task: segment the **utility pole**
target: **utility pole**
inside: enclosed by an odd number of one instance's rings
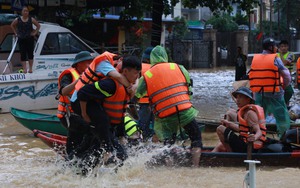
[[[272,17],[273,13],[272,15],[273,9],[273,0],[270,0],[270,36],[273,37],[272,24]]]

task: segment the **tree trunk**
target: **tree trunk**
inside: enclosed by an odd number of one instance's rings
[[[162,24],[163,6],[163,0],[153,0],[152,15],[152,26],[151,41],[151,45],[155,47],[155,46],[160,45],[161,37]]]

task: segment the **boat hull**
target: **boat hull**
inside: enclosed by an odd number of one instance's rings
[[[33,131],[35,136],[37,137],[48,146],[53,149],[58,153],[65,157],[66,154],[65,149],[66,147],[67,137],[62,135],[55,134],[43,131],[35,129]]]
[[[11,108],[11,113],[17,121],[25,127],[32,131],[35,129],[42,131],[50,132],[56,134],[63,135],[67,135],[67,129],[63,126],[62,125],[56,115],[53,115],[38,113],[22,110],[14,108]]]
[[[58,103],[55,97],[58,92],[58,85],[57,80],[58,74],[57,72],[57,76],[51,76],[40,74],[36,74],[32,75],[30,74],[16,73],[18,74],[0,75],[0,98],[1,104],[0,102],[1,113],[5,113],[9,112],[11,107],[15,107],[28,110],[47,109],[56,108]]]
[[[191,166],[192,163],[190,150],[179,147],[174,147],[170,149],[152,148],[155,149],[161,150],[160,154],[153,156],[151,160],[146,163],[147,167],[168,166]],[[211,152],[214,147],[204,147],[201,154],[200,166],[244,166],[249,165],[244,162],[244,160],[247,160],[247,153],[227,152]],[[260,161],[262,166],[271,166],[294,167],[300,167],[300,148],[294,150],[291,152],[270,152],[252,153],[252,160],[256,160]],[[35,134],[45,143],[52,148],[57,152],[65,152],[60,148],[64,148],[66,142],[67,137],[41,131],[35,130]]]

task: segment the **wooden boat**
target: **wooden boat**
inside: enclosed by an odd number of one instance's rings
[[[244,160],[247,160],[247,153],[227,152],[211,152],[214,147],[204,147],[201,153],[201,157],[200,166],[248,166],[248,164],[244,163]],[[300,147],[298,147],[289,152],[268,152],[252,153],[252,160],[256,160],[262,162],[258,165],[265,166],[271,166],[294,167],[300,167]],[[191,159],[191,155],[190,151],[181,147],[174,147],[176,148],[162,150],[161,154],[155,156],[149,161],[145,164],[149,167],[166,166],[191,166],[192,162]]]
[[[67,138],[67,137],[62,135],[56,134],[51,133],[35,129],[33,131],[35,136],[39,138],[47,145],[51,148],[55,150],[54,151],[63,156],[65,156],[65,149]]]
[[[209,131],[208,132],[212,131],[216,131],[216,128],[220,125],[220,121],[215,120],[203,119],[197,119],[197,122],[201,124],[205,125],[205,131]],[[274,123],[267,123],[266,126],[268,131],[272,133],[272,132],[275,133],[277,128],[276,129],[276,124]],[[291,128],[300,128],[300,123],[291,123]]]
[[[23,110],[15,108],[11,108],[10,112],[18,122],[22,124],[25,127],[33,131],[35,129],[61,135],[67,135],[67,129],[63,126],[62,125],[56,115],[49,114],[45,114],[28,111]]]
[[[191,166],[191,155],[190,150],[182,147],[177,146],[175,147],[166,149],[166,147],[161,148],[154,147],[150,149],[156,150],[160,153],[153,156],[151,160],[146,163],[147,167],[153,167],[166,165],[166,166],[170,165],[170,159],[172,162],[173,166]],[[269,152],[252,153],[252,160],[256,160],[261,161],[260,165],[267,166],[281,166],[300,167],[300,147],[290,147],[291,151],[283,152]],[[246,165],[243,161],[247,159],[247,153],[227,152],[211,152],[214,147],[204,147],[202,151],[200,165],[203,166],[241,166]],[[63,149],[66,142],[66,136],[58,135],[50,133],[37,130],[34,130],[36,136],[38,137],[46,144],[57,152],[63,152],[62,147]]]

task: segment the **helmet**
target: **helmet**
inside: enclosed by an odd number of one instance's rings
[[[73,63],[72,66],[74,69],[74,66],[78,63],[88,60],[93,60],[94,58],[91,54],[90,52],[86,51],[82,51],[80,52],[76,55]]]
[[[142,57],[142,61],[144,61],[146,59],[150,60],[150,54],[153,48],[154,47],[147,47],[145,51],[143,52]]]
[[[275,40],[272,38],[267,38],[263,40],[263,49],[266,50],[271,50],[270,47],[272,47],[276,45]]]
[[[242,94],[248,97],[253,101],[250,102],[254,102],[253,96],[253,92],[247,87],[243,86],[237,89],[237,90],[232,93],[232,94],[236,99],[237,95],[238,94]]]

